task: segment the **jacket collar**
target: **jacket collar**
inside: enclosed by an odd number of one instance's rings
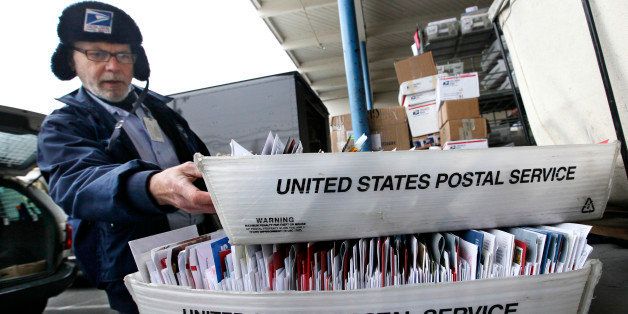
[[[95,101],[87,92],[83,87],[82,87],[58,99],[60,101],[80,112],[86,112],[98,121],[99,125],[109,132],[113,132],[116,122],[117,122],[113,115],[109,113],[106,109]],[[114,145],[114,152],[111,153],[114,158],[118,158],[120,162],[125,162],[131,159],[136,159],[140,158],[137,150],[124,130],[122,130],[119,138],[120,144]],[[147,95],[147,99],[152,99],[153,95]],[[109,139],[109,134],[105,135],[105,137]],[[107,146],[108,142],[102,145]]]
[[[68,105],[73,106],[78,106],[82,107],[87,103],[93,103],[93,101],[83,86],[80,87],[80,88],[72,92],[57,99],[59,101]],[[173,100],[173,98],[166,96],[161,95],[150,90],[148,90],[147,97],[153,98],[158,102],[165,104]],[[141,93],[142,89],[137,86],[133,85],[134,90],[138,95]]]

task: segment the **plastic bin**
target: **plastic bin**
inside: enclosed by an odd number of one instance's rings
[[[185,314],[208,313],[353,313],[460,313],[587,313],[589,308],[595,286],[600,278],[602,265],[599,260],[589,260],[581,270],[562,273],[532,276],[489,279],[449,283],[408,285],[393,287],[347,291],[303,292],[290,291],[286,292],[255,293],[247,292],[223,292],[193,289],[186,287],[152,284],[143,282],[138,272],[125,276],[125,283],[138,306],[141,313],[168,313]]]
[[[495,148],[487,150],[413,151],[284,155],[231,157],[204,157],[197,153],[194,160],[202,173],[225,231],[233,244],[283,243],[356,238],[400,234],[459,230],[582,221],[601,217],[608,199],[611,176],[618,153],[619,143],[604,144]],[[588,210],[584,205],[594,203],[594,210]]]

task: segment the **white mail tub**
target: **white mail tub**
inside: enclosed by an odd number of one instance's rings
[[[498,148],[469,150],[424,151],[276,155],[272,156],[216,157],[195,156],[196,164],[202,173],[223,227],[232,244],[288,243],[369,237],[388,235],[492,228],[583,221],[601,218],[609,197],[611,181],[619,146],[617,142],[601,144]]]
[[[125,282],[138,306],[141,313],[176,313],[180,314],[223,313],[322,313],[419,313],[423,314],[450,313],[462,314],[477,313],[493,314],[512,313],[587,313],[589,308],[595,286],[601,275],[602,263],[598,260],[589,260],[581,270],[563,273],[521,277],[490,279],[451,283],[407,285],[403,286],[349,291],[309,292],[279,292],[261,293],[239,292],[220,292],[148,283],[143,282],[139,272],[125,276]]]

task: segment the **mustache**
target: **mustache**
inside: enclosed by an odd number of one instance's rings
[[[115,75],[106,75],[102,77],[101,77],[99,81],[101,82],[108,81],[124,81],[124,77],[123,76]]]

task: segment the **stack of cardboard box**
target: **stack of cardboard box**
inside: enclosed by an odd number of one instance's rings
[[[437,71],[431,51],[423,54],[395,62],[395,69],[400,86],[399,95],[399,103],[404,107],[406,112],[414,146],[420,148],[426,148],[432,146],[439,146],[440,144],[438,137],[439,130],[438,117],[438,104],[436,98],[436,90],[438,79]]]
[[[443,149],[480,148],[487,148],[487,129],[486,120],[480,116],[478,98],[468,98],[470,99],[448,100],[444,101],[439,112],[439,124],[441,125],[440,134],[443,144]]]
[[[439,112],[440,137],[444,149],[483,148],[487,148],[488,146],[486,138],[488,133],[486,119],[481,117],[479,107],[478,96],[479,98],[479,85],[477,73],[464,73],[459,75],[444,77],[440,77],[437,83],[437,98],[440,105]]]
[[[410,139],[408,127],[408,122],[402,107],[389,107],[369,110],[367,118],[370,131],[371,147],[372,151],[406,150],[410,149]],[[354,139],[362,134],[353,134],[352,127],[351,114],[346,114],[337,116],[330,117],[330,126],[331,148],[332,152],[341,152],[352,134]]]
[[[399,97],[399,103],[405,108],[415,147],[422,149],[443,144],[445,149],[458,148],[470,148],[487,147],[487,131],[486,120],[480,116],[478,99],[479,95],[478,73],[466,73],[450,76],[442,74],[438,75],[431,53],[429,52],[421,55],[395,62],[395,68],[400,86]],[[470,143],[460,142],[465,141]]]

